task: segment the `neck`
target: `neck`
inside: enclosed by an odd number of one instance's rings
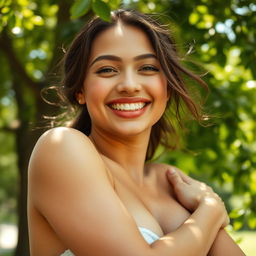
[[[150,134],[150,130],[145,131],[139,135],[125,136],[121,137],[104,133],[98,130],[92,129],[90,136],[89,136],[99,152],[101,154],[116,163],[126,171],[129,176],[138,184],[143,184],[144,173],[144,169],[146,156],[149,140]]]

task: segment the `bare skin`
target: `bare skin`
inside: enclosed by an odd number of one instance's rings
[[[108,255],[115,256],[156,256],[183,255],[194,256],[215,255],[244,255],[222,228],[228,224],[227,215],[223,202],[209,187],[190,178],[178,171],[168,173],[175,168],[162,164],[145,164],[145,157],[152,125],[157,121],[164,112],[167,99],[166,80],[157,60],[151,56],[154,52],[145,34],[137,28],[120,25],[112,28],[100,34],[93,44],[90,63],[83,88],[77,96],[82,105],[86,103],[92,119],[92,131],[89,137],[74,129],[68,128],[56,128],[49,131],[40,138],[32,154],[29,169],[29,183],[28,204],[31,252],[31,256],[58,256],[68,248],[77,256],[89,255],[94,256]],[[128,100],[133,97],[146,99],[148,103],[143,109],[128,117],[113,110],[114,106],[109,103],[117,99]],[[139,232],[138,226],[148,228],[157,234],[162,238],[150,245],[147,244]],[[107,55],[116,56],[110,60],[99,57]]]

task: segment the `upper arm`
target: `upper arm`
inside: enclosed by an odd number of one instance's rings
[[[40,138],[32,154],[29,166],[29,196],[34,205],[47,220],[56,233],[69,249],[71,249],[77,256],[82,255],[138,255],[147,251],[149,247],[141,236],[134,221],[125,209],[113,188],[106,172],[104,164],[100,156],[88,138],[79,132],[72,129],[59,128],[52,130]],[[133,246],[129,246],[132,242]]]

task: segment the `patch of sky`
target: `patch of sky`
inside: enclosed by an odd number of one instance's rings
[[[39,70],[34,70],[33,72],[33,76],[37,79],[41,79],[43,77],[43,73]]]
[[[29,57],[32,59],[37,59],[35,58],[44,59],[46,58],[46,54],[45,51],[44,51],[41,49],[35,49],[31,51],[30,50]]]
[[[219,33],[222,33],[227,35],[228,39],[232,42],[236,39],[236,36],[232,28],[232,26],[234,22],[233,20],[229,19],[227,19],[224,23],[222,22],[217,22],[215,26],[215,30]]]
[[[148,7],[150,10],[154,10],[156,7],[155,3],[151,2],[148,3]]]
[[[128,4],[127,5],[130,4],[133,2],[138,2],[140,0],[123,0],[123,4],[126,4],[124,5]]]
[[[6,96],[2,98],[1,101],[1,105],[6,106],[12,105],[11,104],[11,99],[8,97]]]
[[[251,12],[255,12],[256,10],[256,5],[255,3],[251,3],[247,6],[237,7],[236,5],[232,5],[232,7],[231,7],[235,13],[242,16],[245,15],[251,14]]]
[[[209,45],[206,43],[201,46],[201,50],[204,52],[207,52],[209,49]]]
[[[248,80],[246,84],[247,88],[251,89],[256,88],[256,81],[252,80],[249,80],[249,82]]]
[[[248,15],[246,14],[250,13],[251,10],[250,9],[248,6],[244,6],[242,7],[236,7],[234,8],[234,12],[239,15]]]
[[[22,36],[23,32],[23,29],[20,27],[16,26],[11,29],[13,30],[11,30],[14,35],[18,36]]]
[[[251,11],[255,12],[256,10],[256,4],[251,3],[249,6],[249,7],[251,10]]]

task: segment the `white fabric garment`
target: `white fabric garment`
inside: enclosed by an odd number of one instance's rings
[[[150,244],[159,239],[160,237],[156,234],[150,230],[146,228],[142,227],[138,227],[140,232],[144,238],[147,243]],[[65,252],[60,255],[61,256],[75,256],[70,250],[66,250]]]

